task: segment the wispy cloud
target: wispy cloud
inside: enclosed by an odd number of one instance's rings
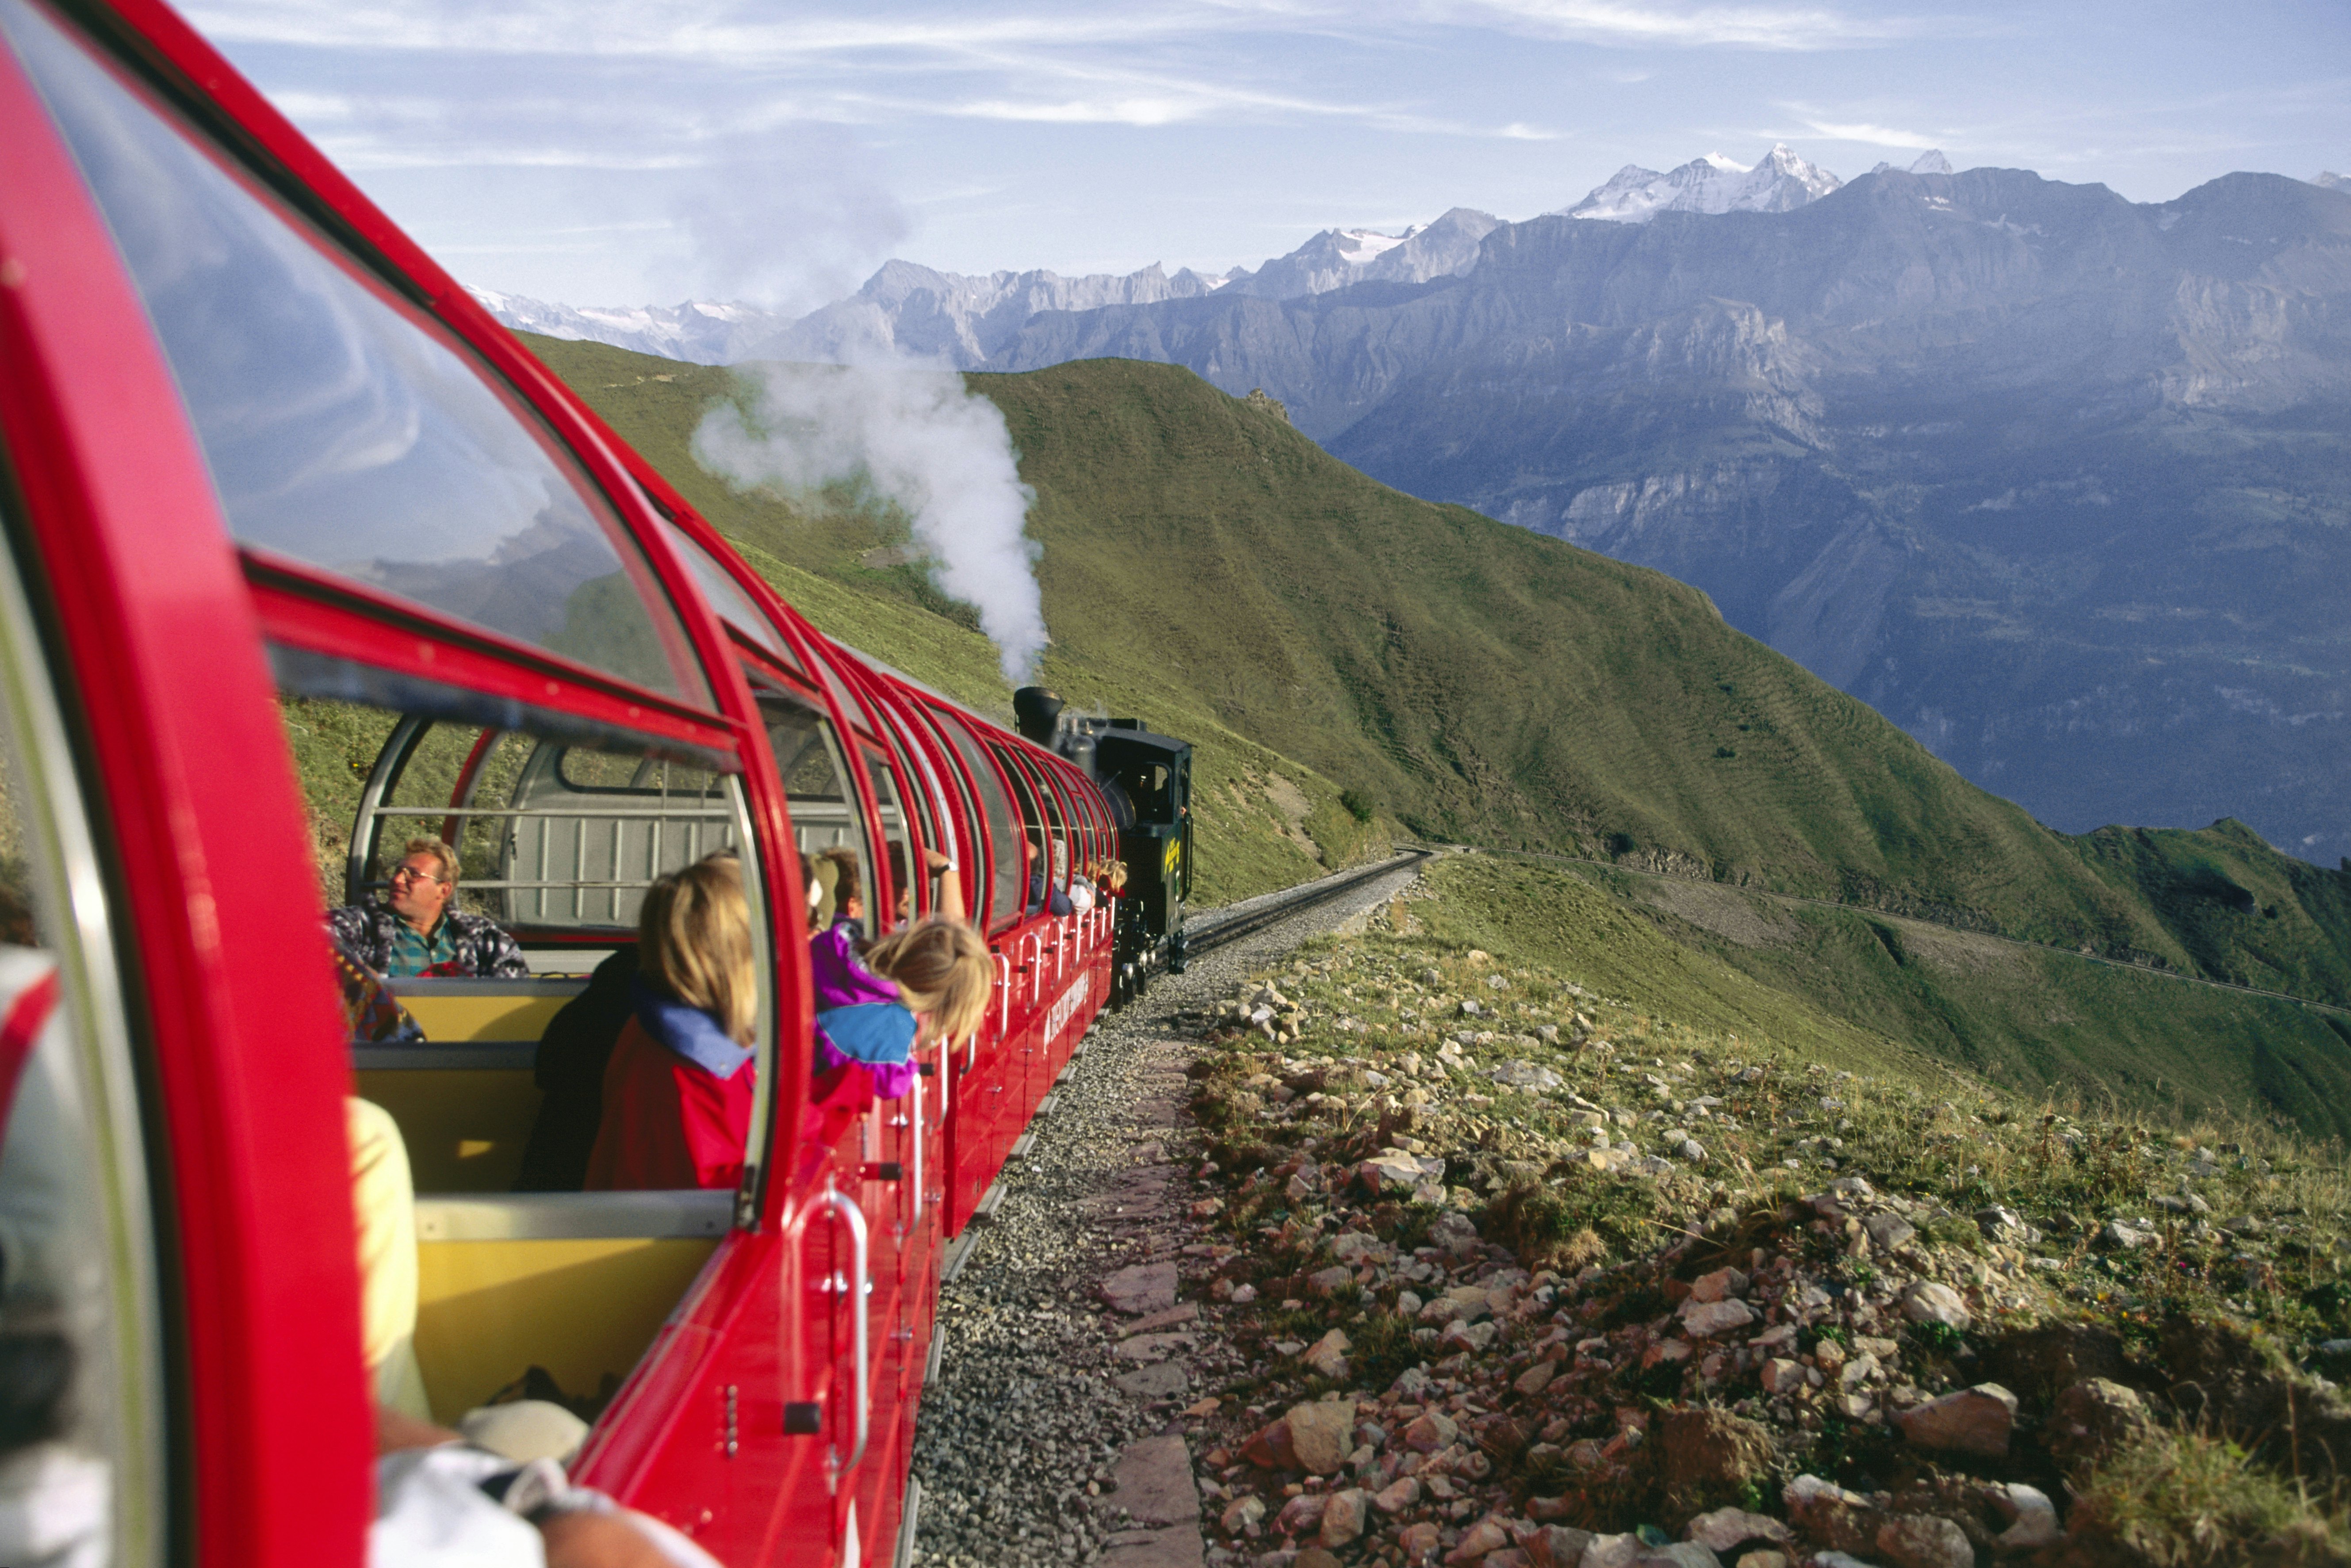
[[[1869,16],[1824,6],[1682,5],[1625,3],[1622,0],[1429,0],[1428,12],[1458,24],[1484,25],[1550,37],[1621,46],[1676,47],[1738,47],[1781,51],[1804,51],[1872,47],[1919,36],[1936,27],[1925,19]]]
[[[1955,139],[1949,136],[1938,137],[1864,122],[1834,122],[1808,118],[1804,123],[1814,134],[1831,139],[1894,148],[1922,151],[1939,147]]]
[[[188,12],[205,35],[225,43],[350,50],[617,57],[698,62],[726,70],[763,70],[852,57],[979,57],[1000,51],[1075,54],[1251,35],[1371,40],[1411,37],[1433,28],[1467,29],[1639,47],[1719,47],[1795,51],[1861,47],[1951,30],[1947,19],[1873,14],[1823,5],[1689,5],[1619,0],[1176,0],[1172,3],[1082,5],[1042,0],[1014,9],[955,8],[900,16],[825,14],[820,7],[779,9],[714,0],[541,0],[496,6],[429,0],[412,7],[340,6],[317,0],[204,0]]]

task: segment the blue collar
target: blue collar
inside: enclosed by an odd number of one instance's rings
[[[661,995],[641,976],[631,978],[631,989],[635,1017],[642,1027],[661,1045],[718,1078],[727,1079],[752,1059],[755,1052],[730,1039],[708,1012]]]

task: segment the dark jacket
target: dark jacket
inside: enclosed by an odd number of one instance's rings
[[[620,946],[595,969],[585,990],[567,1002],[548,1023],[535,1055],[535,1082],[544,1096],[513,1189],[517,1191],[579,1191],[582,1186],[601,1125],[605,1071],[617,1041],[633,1009],[631,986],[638,972],[636,947]]]
[[[478,977],[525,977],[530,971],[516,939],[487,917],[450,909],[443,915],[457,955],[456,960],[467,975]],[[393,936],[402,923],[399,915],[384,905],[337,907],[327,912],[330,932],[356,958],[379,974],[389,972]]]

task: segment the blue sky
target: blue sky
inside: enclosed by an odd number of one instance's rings
[[[187,16],[402,224],[465,282],[575,304],[635,304],[719,296],[804,308],[846,292],[892,254],[958,272],[1042,267],[1067,273],[1258,264],[1327,225],[1400,228],[1461,204],[1518,219],[1568,204],[1628,162],[1663,169],[1716,149],[1749,163],[1777,140],[1846,178],[1938,146],[1959,167],[1998,163],[2160,201],[2231,170],[2351,172],[2351,6],[2339,0],[2039,5],[1678,4],[1665,0],[1060,0],[949,5],[690,0],[204,0]]]

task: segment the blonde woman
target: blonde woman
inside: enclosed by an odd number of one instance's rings
[[[891,1100],[907,1094],[915,1076],[913,1051],[934,1041],[960,1040],[976,1030],[985,1012],[995,973],[986,945],[969,925],[936,915],[876,940],[862,954],[862,968],[895,993],[892,1001],[874,997],[827,1007],[821,996],[815,1019],[815,1068],[820,1079],[818,1099],[826,1099],[852,1076],[846,1070],[858,1066],[870,1075],[874,1096]]]
[[[646,894],[640,922],[637,976],[632,983],[632,1012],[613,1048],[603,1079],[602,1112],[584,1184],[588,1190],[665,1190],[732,1187],[741,1176],[753,1103],[757,981],[747,904],[739,864],[732,855],[717,855],[660,880]]]

